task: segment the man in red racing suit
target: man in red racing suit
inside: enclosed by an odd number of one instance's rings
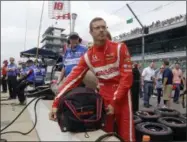
[[[133,77],[132,72],[132,66],[129,53],[127,48],[125,44],[119,44],[106,39],[104,45],[100,46],[95,45],[88,50],[81,58],[79,63],[72,71],[63,84],[59,89],[59,93],[55,99],[52,106],[52,110],[56,110],[58,106],[60,96],[61,96],[66,92],[78,86],[81,82],[89,69],[95,74],[99,81],[98,82],[100,90],[99,91],[100,95],[103,97],[106,108],[114,108],[114,113],[107,115],[106,122],[106,126],[104,130],[107,132],[113,132],[114,115],[116,120],[119,134],[125,141],[135,141],[134,130],[133,114],[131,104],[131,99],[130,88],[132,84]]]

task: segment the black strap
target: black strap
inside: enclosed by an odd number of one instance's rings
[[[113,132],[105,134],[101,136],[97,139],[96,138],[95,142],[100,142],[104,139],[108,137],[114,136],[114,137],[118,138],[121,142],[125,142],[118,134],[118,129],[116,121],[116,117],[114,116],[113,128]]]
[[[101,136],[97,139],[96,138],[95,142],[100,142],[104,139],[108,137],[114,136],[120,140],[121,142],[125,142],[117,133],[113,132],[112,133],[108,133]]]

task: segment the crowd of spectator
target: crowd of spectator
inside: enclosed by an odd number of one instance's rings
[[[150,30],[166,26],[170,25],[174,23],[179,22],[186,20],[186,16],[187,18],[186,13],[185,15],[181,15],[167,19],[163,21],[157,20],[156,22],[152,22],[152,24],[148,26],[149,30]],[[128,33],[123,33],[118,36],[114,37],[114,40],[120,39],[126,36],[138,34],[141,34],[142,32],[142,28],[136,28],[132,30]]]

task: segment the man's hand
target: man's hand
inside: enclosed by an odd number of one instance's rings
[[[11,68],[9,68],[8,71],[13,71],[13,69]]]
[[[52,108],[51,112],[49,114],[49,119],[53,121],[57,121],[57,108]]]
[[[112,105],[108,105],[107,110],[107,115],[113,115],[114,113],[114,107]]]

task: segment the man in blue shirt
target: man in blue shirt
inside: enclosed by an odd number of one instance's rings
[[[170,101],[172,92],[173,82],[173,75],[172,71],[169,67],[169,61],[165,60],[167,61],[164,61],[164,69],[165,67],[163,74],[163,79],[162,77],[163,81],[162,79],[163,85],[163,92],[164,108],[166,108],[166,107],[170,108]]]
[[[43,83],[43,82],[42,78],[41,80],[36,77],[38,76],[42,76],[41,71],[35,66],[33,61],[32,60],[28,60],[27,62],[28,68],[26,74],[18,81],[20,82],[17,88],[18,98],[20,102],[20,105],[24,105],[26,104],[25,100],[26,100],[24,93],[25,88],[29,85],[32,84],[41,83],[39,82]]]
[[[75,67],[78,63],[80,58],[87,50],[87,48],[81,45],[80,44],[82,40],[79,36],[78,33],[74,32],[72,32],[69,37],[68,40],[69,48],[67,48],[62,60],[63,62],[61,73],[60,80],[59,78],[58,84],[65,78],[63,77],[67,77],[72,70],[74,66]],[[84,86],[83,84],[80,85]]]
[[[9,96],[10,94],[9,99],[16,99],[17,95],[16,94],[17,78],[17,65],[13,62],[16,60],[12,57],[11,56],[9,60],[10,62],[10,63],[7,68],[7,75],[8,79],[7,80],[8,82]]]

